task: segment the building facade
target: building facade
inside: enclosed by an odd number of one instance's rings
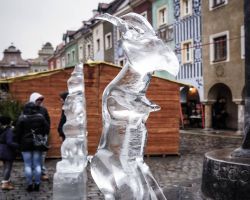
[[[111,23],[107,22],[103,22],[103,26],[104,42],[104,61],[111,63],[114,63],[114,42],[113,29],[113,25]]]
[[[175,19],[174,30],[175,46],[176,54],[180,62],[180,71],[176,79],[187,84],[193,85],[198,92],[198,97],[197,101],[203,101],[204,94],[203,87],[203,78],[202,55],[202,46],[201,23],[201,0],[175,0],[174,11],[175,9]],[[186,99],[181,99],[184,101]]]
[[[155,30],[160,38],[164,41],[169,48],[173,50],[175,49],[174,36],[173,28],[174,24],[174,2],[171,0],[157,0],[152,2],[152,25]],[[166,72],[156,72],[156,75],[160,77],[166,78],[170,78],[169,74]]]
[[[17,49],[13,44],[6,49],[4,50],[4,54],[3,58],[0,62],[0,79],[3,79],[18,76],[24,75],[29,73],[30,71],[30,64],[27,60],[23,60],[21,56],[21,51]]]
[[[121,34],[119,30],[118,30],[116,26],[113,26],[113,32],[114,50],[114,63],[119,66],[124,66],[127,60],[125,56],[124,52],[122,48],[121,40]],[[114,11],[113,15],[119,17],[133,11],[130,5],[130,0],[126,0],[122,2],[121,2],[119,6],[115,12]]]
[[[152,7],[152,25],[154,29],[158,32],[158,35],[173,51],[175,47],[174,38],[173,26],[175,21],[174,16],[174,2],[171,0],[157,0],[153,2]]]
[[[92,29],[89,28],[84,35],[85,45],[84,44],[85,56],[85,61],[92,60],[94,60],[94,56],[93,43],[93,38]]]
[[[108,13],[115,16],[120,17],[130,12],[135,12],[142,15],[150,22],[160,38],[176,53],[180,64],[180,70],[176,78],[177,81],[185,83],[187,86],[181,88],[180,93],[181,103],[183,110],[183,114],[189,119],[189,123],[198,119],[197,127],[203,127],[212,128],[214,119],[212,115],[214,113],[213,104],[220,98],[227,102],[227,121],[225,127],[233,129],[241,129],[243,122],[244,71],[243,67],[244,63],[244,48],[243,3],[241,0],[237,5],[237,0],[209,0],[205,1],[197,0],[115,0],[109,4],[103,3],[99,3],[97,10],[94,10],[92,18],[83,22],[82,27],[76,31],[68,31],[64,37],[64,45],[57,55],[55,65],[60,65],[66,67],[73,66],[80,61],[85,63],[89,60],[102,61],[113,63],[122,67],[127,61],[120,43],[121,34],[115,26],[108,22],[95,19],[99,14]],[[167,73],[161,72],[155,75],[164,78],[173,78]],[[237,76],[239,84],[232,80]],[[226,16],[230,20],[224,20]]]
[[[93,27],[93,46],[94,60],[97,61],[103,61],[104,59],[104,36],[103,23],[101,22],[97,22]],[[110,36],[110,41],[111,39],[111,34]]]
[[[174,29],[175,51],[179,61],[180,65],[180,70],[176,78],[177,80],[186,84],[190,85],[190,87],[183,87],[180,92],[181,101],[184,123],[190,126],[200,127],[204,127],[203,107],[202,103],[204,98],[203,75],[202,52],[202,34],[201,11],[201,0],[174,0],[174,14],[175,18]]]
[[[203,55],[204,77],[204,97],[206,116],[205,116],[207,128],[226,128],[242,130],[244,115],[243,113],[244,109],[243,103],[244,97],[244,83],[245,79],[244,60],[244,22],[243,1],[233,0],[226,0],[214,1],[210,0],[208,1],[204,1],[202,6],[203,20],[202,32],[203,34]],[[225,118],[221,120],[224,127],[216,127],[221,124],[216,124],[219,116],[217,106],[221,102],[223,102],[223,109],[226,113]]]
[[[65,67],[69,67],[74,66],[78,63],[78,50],[77,41],[74,36],[75,36],[76,31],[70,31],[72,30],[68,31],[63,35],[63,40],[65,44]]]
[[[38,51],[38,57],[34,59],[30,59],[28,60],[31,66],[29,67],[31,68],[30,71],[32,72],[36,72],[47,71],[49,68],[49,64],[48,62],[49,58],[53,55],[54,51],[54,49],[51,43],[47,42],[47,43],[43,45],[42,49]]]

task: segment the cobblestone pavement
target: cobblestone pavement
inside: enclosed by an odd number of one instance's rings
[[[191,200],[202,200],[206,199],[202,195],[200,189],[202,170],[203,157],[205,153],[211,150],[230,147],[235,148],[239,147],[242,141],[242,136],[238,135],[233,132],[217,132],[209,131],[211,132],[195,129],[197,130],[181,130],[180,137],[181,135],[180,156],[155,156],[145,157],[145,161],[149,166],[157,181],[163,189],[168,200],[182,200],[186,199]],[[45,200],[52,199],[53,177],[55,170],[56,163],[60,160],[56,159],[50,159],[45,162],[50,176],[50,181],[46,182],[42,182],[40,192],[35,192],[27,193],[25,190],[25,180],[23,174],[23,165],[22,161],[15,161],[12,174],[12,181],[15,186],[15,190],[9,191],[0,191],[0,200]],[[104,199],[88,172],[88,199],[95,200]],[[2,166],[0,163],[0,169],[2,172]]]

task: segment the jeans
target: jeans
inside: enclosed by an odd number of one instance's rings
[[[12,160],[8,161],[10,160],[6,160],[4,161],[3,162],[3,181],[9,181],[11,173],[13,162]]]
[[[40,151],[29,151],[25,152],[22,152],[22,154],[24,162],[24,171],[26,179],[28,185],[30,185],[32,184],[33,174],[34,176],[35,184],[40,184],[41,176],[41,172],[42,156],[42,152]]]

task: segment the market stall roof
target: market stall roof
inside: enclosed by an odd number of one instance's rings
[[[65,70],[66,69],[72,68],[75,66],[70,66],[72,67],[62,68],[46,71],[40,72],[30,73],[26,75],[18,76],[4,79],[0,79],[0,84],[3,83],[10,83],[19,80],[28,80],[36,78],[44,77],[49,76],[53,74],[58,73]],[[161,77],[153,75],[156,77],[165,80],[175,83],[179,84],[182,87],[186,86],[188,87],[192,87],[192,85],[187,84],[180,82],[176,80],[174,80],[174,78],[171,74],[169,74],[168,78]],[[113,67],[120,68],[122,67],[115,65],[112,63],[110,63],[102,61],[88,61],[88,62],[84,64],[88,64],[90,67],[94,67],[100,64],[106,64]]]

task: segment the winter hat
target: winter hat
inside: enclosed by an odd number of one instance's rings
[[[44,97],[39,93],[35,92],[31,94],[30,97],[29,102],[33,102],[36,103],[37,99],[41,98],[44,99]]]

